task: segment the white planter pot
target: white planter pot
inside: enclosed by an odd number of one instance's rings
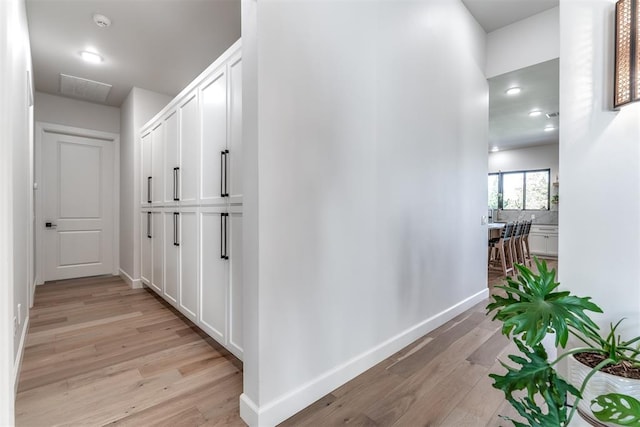
[[[591,401],[601,395],[612,393],[618,393],[628,395],[640,400],[640,380],[631,379],[612,375],[602,372],[596,372],[589,381],[583,393],[583,398],[579,403],[578,407],[581,412],[594,420],[597,420],[590,408]],[[568,366],[569,382],[579,390],[587,375],[591,372],[592,368],[588,367],[577,360],[572,355],[568,357]],[[617,424],[605,423],[606,426],[619,427]]]

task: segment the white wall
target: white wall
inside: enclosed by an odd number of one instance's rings
[[[640,103],[624,107],[617,112],[611,111],[614,32],[614,0],[563,0],[560,7],[561,49],[560,74],[560,168],[562,172],[562,206],[559,219],[562,232],[559,237],[559,272],[562,285],[580,295],[591,296],[606,312],[599,320],[602,327],[625,316],[624,329],[636,337],[640,330]]]
[[[36,92],[35,105],[35,121],[58,124],[74,127],[117,133],[120,133],[120,109],[116,107],[107,106],[40,92]]]
[[[486,78],[489,78],[553,59],[558,58],[560,49],[559,38],[559,8],[556,7],[491,32],[487,36]]]
[[[139,132],[141,127],[172,100],[169,96],[134,87],[126,98],[121,107],[120,123],[121,127],[120,168],[120,268],[122,277],[132,286],[139,286],[140,270],[140,259],[139,249],[140,245],[139,218],[139,175],[140,161]]]
[[[32,154],[33,140],[29,127],[32,120],[28,99],[28,75],[32,70],[25,5],[23,0],[11,0],[0,2],[0,110],[0,425],[12,425],[14,421],[14,388],[16,371],[23,348],[23,339],[28,323],[29,280],[33,271],[30,241],[32,212],[31,189]],[[19,318],[19,326],[14,335],[12,318],[17,315],[17,304],[22,306],[22,314]]]
[[[551,169],[551,181],[554,182],[559,175],[559,147],[557,143],[547,145],[495,152],[489,153],[489,173],[537,169]]]
[[[245,188],[245,248],[258,247],[245,261],[245,295],[251,295],[245,337],[256,341],[246,343],[245,382],[241,414],[251,424],[270,425],[279,422],[464,309],[469,304],[486,296],[486,229],[479,220],[486,214],[487,151],[477,140],[487,139],[488,89],[484,73],[485,33],[459,1],[430,0],[413,2],[251,1],[243,3],[243,89],[245,106],[257,101],[257,111],[244,111],[245,159],[254,171],[247,173],[250,182]]]

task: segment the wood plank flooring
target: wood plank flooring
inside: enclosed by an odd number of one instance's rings
[[[109,276],[51,282],[37,288],[30,321],[16,404],[16,422],[17,426],[96,425],[115,424],[137,426],[159,425],[176,426],[211,425],[244,425],[239,416],[238,401],[242,388],[242,363],[150,291],[143,289],[130,289],[120,278]]]
[[[504,372],[497,359],[506,360],[506,355],[517,350],[500,332],[500,325],[485,315],[486,300],[418,340],[326,396],[284,422],[280,426],[331,426],[344,425],[367,426],[425,426],[470,427],[512,425],[498,417],[504,415],[518,419],[517,415],[505,401],[503,393],[493,388],[492,381],[487,375],[491,372]],[[504,283],[504,277],[491,272],[487,278],[491,292],[502,292],[493,286]],[[548,265],[557,269],[557,260],[548,260]]]
[[[20,380],[16,406],[17,426],[96,425],[117,424],[135,426],[156,426],[245,425],[239,417],[238,401],[242,388],[242,364],[149,290],[132,290],[117,277],[99,277],[49,283],[37,288]],[[500,334],[499,325],[484,315],[486,302],[482,302],[324,397],[282,424],[286,426],[437,426],[466,427],[508,425],[498,415],[515,415],[504,401],[502,393],[492,388],[487,373],[503,371],[496,359],[516,349]],[[493,273],[488,279],[491,288],[505,279]],[[549,264],[557,269],[557,261]]]

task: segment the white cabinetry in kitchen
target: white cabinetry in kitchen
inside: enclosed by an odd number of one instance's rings
[[[551,257],[557,257],[558,253],[558,226],[550,225],[538,225],[534,224],[531,228],[529,236],[529,243],[531,254],[544,257],[546,256]]]
[[[242,196],[241,167],[242,123],[240,42],[237,42],[148,123],[143,128],[141,134],[141,212],[140,216],[142,281],[236,356],[242,359]]]

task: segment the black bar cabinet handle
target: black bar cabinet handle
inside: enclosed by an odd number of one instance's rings
[[[179,183],[179,176],[178,178],[179,172],[180,167],[174,167],[173,170],[173,175],[174,195],[173,200],[175,201],[179,201],[178,189]]]
[[[147,212],[147,237],[151,239],[152,238],[151,231],[151,212]]]
[[[220,251],[221,259],[225,259],[224,246],[224,242],[225,226],[224,221],[225,213],[221,213],[220,220]]]
[[[228,252],[228,223],[227,225],[229,213],[224,213],[224,259],[228,260],[229,259]]]
[[[225,155],[225,150],[223,150],[222,152],[221,150],[220,177],[220,195],[221,197],[225,197],[224,190],[224,175]]]
[[[228,162],[229,150],[224,150],[224,197],[229,197],[228,190]]]
[[[152,203],[151,196],[151,182],[152,178],[150,175],[147,179],[147,203]]]
[[[173,215],[174,236],[174,243],[173,241],[174,246],[180,246],[179,242],[178,225],[179,212],[174,212]]]

